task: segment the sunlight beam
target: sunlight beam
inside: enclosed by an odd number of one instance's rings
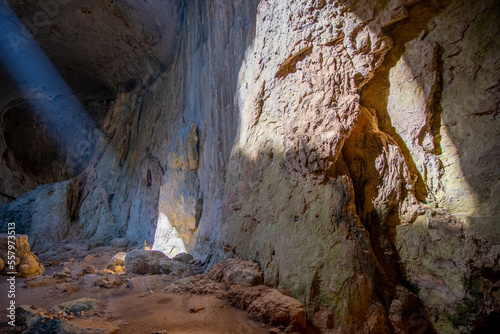
[[[38,119],[46,125],[51,138],[55,143],[59,143],[60,149],[67,152],[71,158],[80,158],[85,155],[89,155],[102,136],[100,131],[85,110],[45,53],[36,42],[27,29],[13,11],[4,1],[0,1],[0,60],[7,71],[35,112]]]

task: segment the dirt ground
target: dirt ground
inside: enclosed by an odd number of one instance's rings
[[[280,333],[282,329],[254,321],[247,317],[247,312],[233,307],[225,300],[219,299],[212,295],[202,295],[167,293],[162,290],[177,279],[168,275],[136,275],[134,276],[123,276],[123,283],[110,288],[88,285],[84,277],[46,285],[49,280],[39,286],[31,279],[16,279],[16,306],[25,305],[33,305],[48,310],[54,306],[81,298],[92,298],[102,302],[102,312],[91,318],[83,319],[75,318],[67,321],[85,328],[111,328],[108,332],[131,334],[146,333],[191,334]],[[45,276],[51,276],[55,273],[60,272],[69,265],[77,266],[80,262],[94,266],[96,270],[104,270],[113,255],[124,250],[108,247],[99,247],[91,250],[65,248],[62,252],[42,254],[40,258],[46,269]],[[7,308],[9,301],[7,297],[9,288],[6,276],[0,276],[0,333],[21,333],[22,327],[12,327],[7,324]],[[31,282],[31,288],[27,283]]]

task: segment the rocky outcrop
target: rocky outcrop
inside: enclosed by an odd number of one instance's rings
[[[250,319],[285,328],[285,332],[300,332],[306,329],[306,314],[304,306],[295,298],[288,296],[277,290],[261,284],[263,280],[262,272],[257,264],[252,262],[230,258],[211,267],[206,274],[193,276],[176,281],[165,289],[166,292],[201,294],[212,294],[221,299],[227,299],[234,306],[247,311]]]
[[[166,9],[152,1],[143,8],[127,2],[90,6],[87,11],[71,5],[82,24],[101,13],[104,26],[107,17],[122,34],[116,43],[106,38],[100,40],[117,60],[96,77],[113,89],[115,101],[106,104],[107,112],[99,128],[103,137],[81,175],[56,187],[59,207],[56,230],[82,231],[81,236],[104,244],[118,237],[142,244],[144,240],[169,256],[188,251],[208,266],[234,256],[260,264],[265,284],[287,290],[304,305],[308,318],[324,332],[457,332],[487,329],[498,317],[499,240],[498,215],[498,85],[498,4],[494,1],[400,0],[364,2],[347,0],[227,1],[187,1],[170,13],[177,29],[167,30],[180,39],[175,56],[162,58],[156,43],[147,44],[142,33],[160,30],[158,41],[164,41],[163,19],[153,20]],[[49,215],[33,208],[38,202],[26,198],[46,198],[42,190],[15,201],[1,213],[21,226]],[[60,45],[65,36],[42,30],[38,38],[42,45]],[[217,281],[203,288],[204,276],[183,283],[203,291],[217,289]],[[75,58],[94,72],[100,71],[95,59],[85,53]],[[30,223],[30,237],[46,233]],[[225,276],[219,265],[211,271],[223,282]],[[1,163],[14,161],[10,145]],[[135,27],[123,22],[153,22]],[[18,180],[7,173],[5,183]],[[8,202],[19,195],[8,194]]]
[[[263,276],[259,266],[257,263],[230,258],[213,266],[208,270],[207,275],[212,280],[219,282],[223,282],[228,285],[256,286],[263,283]]]
[[[282,326],[286,327],[285,332],[297,332],[305,329],[306,325],[306,314],[303,305],[297,300],[291,297],[283,295],[278,291],[274,289],[268,289],[265,293],[250,304],[248,308],[248,313],[250,318],[277,326]]]
[[[5,205],[0,208],[0,230],[6,234],[8,223],[14,223],[15,227],[16,233],[29,235],[30,248],[38,252],[47,250],[53,248],[59,247],[61,242],[69,236],[76,238],[80,237],[81,230],[78,225],[72,224],[68,212],[66,197],[69,189],[69,182],[62,182],[38,187],[33,191],[25,194],[18,198],[15,202]]]
[[[7,273],[15,273],[15,276],[21,278],[31,277],[45,274],[45,269],[43,265],[39,263],[38,257],[30,251],[30,246],[28,242],[28,235],[17,235],[13,238],[8,238],[13,236],[12,235],[0,234],[0,256],[3,265],[0,273],[4,275],[11,275]]]
[[[100,315],[103,309],[102,303],[97,300],[86,298],[82,298],[58,305],[54,306],[50,311],[32,306],[22,305],[16,308],[16,323],[22,326],[26,326],[24,333],[115,333],[119,328],[111,323],[97,319]],[[76,318],[80,321],[77,322],[70,322]]]

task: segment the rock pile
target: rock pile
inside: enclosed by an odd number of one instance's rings
[[[100,320],[100,312],[102,312],[103,306],[99,301],[87,298],[82,298],[58,305],[48,311],[44,309],[26,305],[22,305],[16,308],[16,320],[18,326],[26,326],[26,330],[22,333],[32,334],[49,333],[69,334],[80,333],[103,333],[101,334],[115,333],[119,328],[107,322]],[[77,324],[69,321],[76,318],[80,320]]]
[[[248,317],[254,320],[285,328],[285,332],[289,333],[304,330],[306,326],[306,314],[305,309],[301,302],[296,299],[286,295],[276,289],[272,289],[263,285],[263,275],[258,263],[234,259],[228,259],[208,269],[207,274],[201,274],[185,278],[177,281],[165,289],[166,292],[205,294],[212,294],[221,299],[227,299],[234,306],[244,310],[248,310]]]

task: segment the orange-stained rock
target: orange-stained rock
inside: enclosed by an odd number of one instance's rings
[[[258,264],[253,262],[234,259],[231,258],[217,264],[210,268],[207,272],[208,277],[215,281],[224,282],[229,285],[234,285],[236,284],[246,286],[252,286],[264,283],[263,282],[263,275]]]
[[[248,308],[248,316],[252,319],[274,325],[287,327],[287,332],[292,332],[305,329],[306,323],[306,313],[303,305],[296,299],[285,295],[274,289],[269,289],[260,297],[250,304]]]
[[[44,266],[40,264],[37,256],[31,253],[27,235],[15,235],[15,247],[12,251],[15,255],[15,260],[10,260],[9,245],[9,235],[5,234],[0,234],[0,257],[5,264],[3,269],[0,273],[5,275],[9,272],[17,272],[16,277],[31,277],[45,274],[45,270]],[[10,261],[14,261],[12,268]]]

